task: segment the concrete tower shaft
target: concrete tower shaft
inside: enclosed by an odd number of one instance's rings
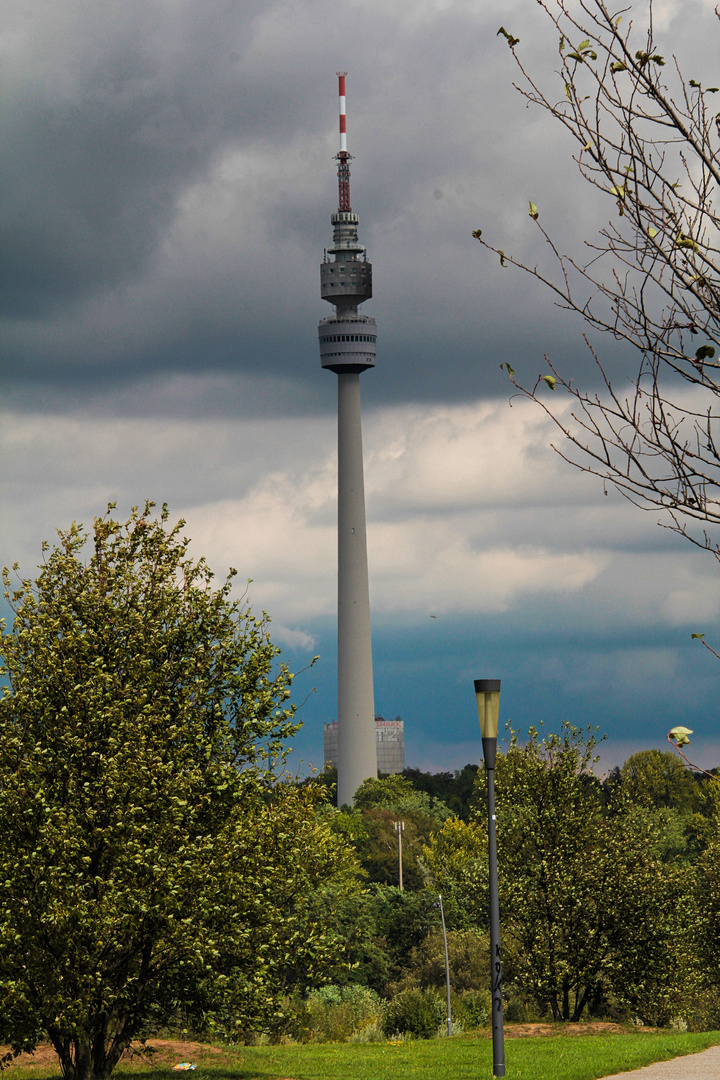
[[[358,313],[359,305],[372,297],[372,267],[365,257],[365,249],[358,241],[358,217],[350,210],[350,155],[347,151],[345,104],[345,73],[339,73],[340,147],[338,155],[338,212],[332,215],[333,246],[326,250],[321,268],[321,297],[335,307],[335,315],[319,321],[318,334],[322,366],[338,374],[338,805],[351,804],[357,789],[364,779],[377,775],[373,680],[361,422],[360,373],[375,363],[377,325],[373,319]]]
[[[351,804],[358,786],[367,778],[377,776],[377,760],[366,531],[359,373],[344,372],[338,375],[338,751],[338,805]]]

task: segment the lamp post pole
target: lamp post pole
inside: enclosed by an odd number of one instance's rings
[[[452,1036],[451,994],[450,983],[449,956],[448,951],[446,927],[444,917],[444,912],[442,900],[442,895],[438,893],[439,907],[442,925],[445,959],[446,985],[447,1021],[447,1032],[448,1036]]]
[[[493,1063],[493,1077],[505,1077],[505,1067],[502,990],[502,962],[499,927],[499,909],[494,771],[496,758],[500,687],[500,680],[475,680],[474,684],[477,701],[482,740],[483,753],[488,783],[488,821],[490,920]]]
[[[404,821],[394,821],[394,829],[398,837],[398,849],[399,871],[399,890],[403,892],[403,872],[402,849],[402,836],[404,831],[405,825]]]

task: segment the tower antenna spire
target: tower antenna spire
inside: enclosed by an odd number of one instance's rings
[[[336,157],[338,164],[338,212],[351,212],[350,193],[350,170],[349,163],[351,156],[347,150],[346,106],[345,85],[346,72],[337,72],[339,84],[339,134],[340,140],[339,151]]]

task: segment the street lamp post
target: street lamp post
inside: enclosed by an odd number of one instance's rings
[[[496,758],[500,692],[501,680],[475,680],[474,684],[477,701],[484,759],[488,783],[488,821],[490,920],[493,1067],[494,1077],[505,1077],[505,1070],[502,989],[502,963],[499,928],[499,906],[497,864],[497,847],[494,774]]]
[[[402,838],[405,827],[404,821],[394,821],[394,829],[398,837],[398,850],[399,872],[399,890],[403,892],[403,870],[402,847]]]
[[[450,981],[449,959],[446,928],[444,916],[444,910],[442,900],[442,895],[438,893],[439,907],[442,927],[445,958],[446,986],[447,1022],[447,1032],[448,1036],[452,1036],[451,994]]]

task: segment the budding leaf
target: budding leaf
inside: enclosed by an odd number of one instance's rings
[[[679,233],[675,241],[677,246],[683,249],[689,249],[695,252],[699,252],[699,246],[692,238],[684,236],[682,233]]]
[[[511,378],[515,375],[515,371],[508,362],[504,362],[506,363],[501,363],[500,368],[501,370],[505,369],[507,372],[509,377]]]
[[[567,97],[568,101],[572,101],[572,99],[569,85],[566,83],[564,87],[566,97]]]
[[[689,744],[689,735],[693,734],[693,730],[682,726],[677,726],[668,733],[670,738],[675,741],[675,742],[678,747]]]
[[[704,633],[693,633],[691,636],[692,639],[703,639],[705,635]]]
[[[533,220],[537,220],[539,216],[537,206],[531,200],[529,203],[529,215]]]
[[[649,227],[648,230],[648,234],[650,238],[654,238],[657,234],[657,230],[653,227]]]
[[[508,42],[510,48],[513,48],[517,43],[518,45],[520,39],[512,36],[505,28],[501,26],[497,32],[496,36],[499,36],[501,34],[505,37]]]
[[[504,253],[502,250],[498,250],[498,253],[500,257],[500,263],[501,267],[505,267],[506,265]]]
[[[482,229],[478,229],[472,232],[472,234],[473,238],[480,239],[482,234]]]
[[[715,348],[709,345],[705,345],[696,350],[696,361],[702,361],[705,359],[713,359],[715,355]]]
[[[612,188],[609,190],[620,199],[624,199],[628,193],[629,189],[627,184],[610,187]]]
[[[556,388],[556,378],[550,375],[542,376],[542,380],[547,384],[550,389],[554,391]]]
[[[620,61],[616,61],[611,64],[611,71],[614,72],[626,71],[627,69],[625,64]]]

